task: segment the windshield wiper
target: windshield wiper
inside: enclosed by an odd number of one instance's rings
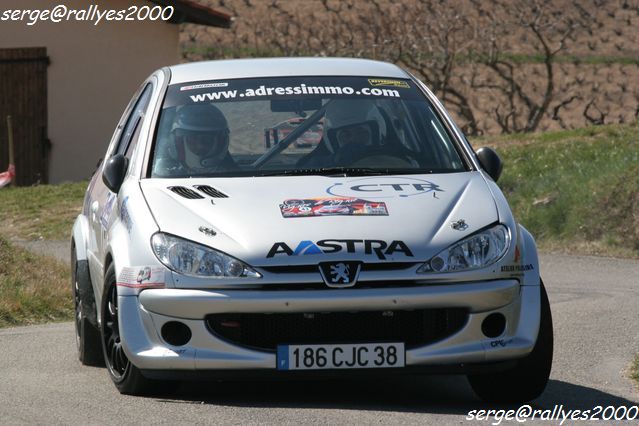
[[[332,176],[369,176],[395,174],[405,173],[405,169],[400,169],[378,168],[380,169],[366,168],[340,167],[327,167],[323,168],[311,168],[288,170],[284,170],[260,173],[258,176],[302,176],[309,175]]]

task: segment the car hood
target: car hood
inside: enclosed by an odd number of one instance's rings
[[[427,260],[452,243],[498,220],[498,214],[493,197],[481,173],[477,172],[446,174],[357,177],[292,176],[285,177],[185,179],[146,179],[141,181],[141,188],[160,230],[215,248],[255,266],[316,264],[321,261],[342,260],[360,260],[368,262],[419,262]],[[222,193],[210,195],[197,188],[202,184]],[[183,188],[194,191],[200,198],[193,199]]]

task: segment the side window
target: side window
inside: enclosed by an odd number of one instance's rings
[[[142,115],[136,120],[136,124],[134,127],[134,132],[129,143],[127,148],[125,152],[125,157],[130,160],[132,153],[136,146],[139,138],[141,128],[144,115]]]
[[[152,85],[148,83],[140,95],[128,118],[125,126],[120,136],[117,147],[113,154],[124,154],[130,157],[132,150],[130,147],[133,136],[137,129],[140,125],[150,101],[152,90]]]

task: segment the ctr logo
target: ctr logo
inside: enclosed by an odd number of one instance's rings
[[[363,251],[365,255],[376,255],[378,259],[385,260],[387,256],[397,253],[401,253],[405,256],[409,257],[413,257],[413,253],[406,244],[402,241],[395,240],[389,243],[382,240],[329,239],[315,242],[308,240],[301,241],[293,251],[289,245],[284,242],[276,242],[269,251],[266,257],[271,258],[277,255],[295,256],[300,255],[330,254],[345,251],[348,253],[355,253]]]
[[[334,196],[347,197],[360,197],[365,196],[373,199],[398,197],[403,198],[445,191],[438,185],[429,181],[417,178],[381,177],[374,177],[351,180],[345,183],[335,183],[327,189],[327,193]]]

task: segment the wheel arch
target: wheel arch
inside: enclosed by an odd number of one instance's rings
[[[73,280],[77,281],[80,301],[82,305],[82,310],[88,320],[92,325],[97,327],[98,323],[95,298],[87,256],[87,247],[88,223],[83,215],[79,215],[74,224],[70,244],[70,254],[72,273],[72,285],[74,285]]]
[[[106,273],[113,262],[113,258],[112,251],[111,252],[110,248],[105,257],[104,265],[103,274],[106,275]]]
[[[532,269],[526,269],[523,274],[522,285],[529,286],[539,286],[541,279],[538,254],[535,240],[531,233],[522,225],[518,224],[518,232],[520,241],[518,241],[518,245],[521,251],[521,264],[526,266],[530,265]]]
[[[128,235],[121,225],[115,225],[111,232],[103,264],[103,275],[107,273],[108,268],[113,264],[115,269],[116,276],[116,280],[123,267],[130,266],[131,261],[129,248],[130,242]]]

